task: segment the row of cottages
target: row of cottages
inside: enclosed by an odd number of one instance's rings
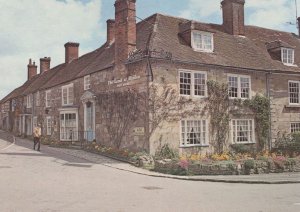
[[[299,36],[292,33],[244,25],[244,0],[222,0],[223,24],[211,24],[159,14],[155,14],[136,23],[136,0],[115,0],[115,20],[107,20],[107,42],[98,49],[79,57],[79,44],[70,42],[65,44],[65,62],[50,69],[50,57],[40,58],[40,71],[38,75],[36,64],[30,60],[28,66],[28,81],[1,100],[1,128],[13,132],[18,135],[31,135],[34,126],[41,123],[44,136],[53,140],[68,141],[87,140],[134,150],[145,150],[153,154],[160,147],[166,143],[180,152],[202,151],[211,152],[216,148],[213,137],[223,129],[216,131],[211,123],[215,123],[212,119],[217,114],[212,114],[205,106],[209,100],[208,81],[214,81],[227,86],[230,105],[233,101],[252,99],[257,93],[266,97],[271,101],[270,109],[271,115],[268,121],[271,125],[264,146],[269,148],[279,132],[295,132],[300,130],[300,73],[300,47]],[[229,110],[228,133],[224,135],[224,150],[232,144],[259,145],[258,123],[252,110]]]

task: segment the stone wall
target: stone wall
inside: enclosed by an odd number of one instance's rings
[[[156,160],[154,170],[161,173],[179,175],[238,175],[261,174],[277,173],[288,172],[300,172],[300,159],[290,159],[286,161],[282,162],[270,160],[267,161],[263,160],[253,160],[253,166],[246,165],[247,161],[231,161],[209,162],[199,162],[191,163],[187,161],[182,162],[178,160],[164,159],[166,160]]]
[[[267,95],[266,86],[266,73],[248,70],[241,70],[226,68],[211,67],[195,65],[170,63],[166,62],[152,61],[152,66],[154,75],[154,79],[153,83],[158,86],[162,87],[164,83],[169,85],[176,90],[179,96],[179,70],[190,70],[206,72],[207,74],[207,80],[216,81],[220,83],[227,83],[227,74],[251,76],[251,95],[253,98],[256,94]],[[201,154],[210,153],[214,151],[213,147],[210,143],[208,146],[196,147],[180,147],[180,131],[181,133],[180,124],[180,120],[172,122],[164,120],[151,136],[150,143],[150,153],[154,154],[157,149],[165,144],[167,144],[174,149],[178,149],[181,154],[189,153],[190,154]],[[244,110],[237,113],[236,114],[233,109],[230,115],[230,119],[254,119],[254,113],[249,110]],[[185,119],[203,119],[207,120],[209,130],[210,117],[206,109],[200,112],[202,113],[197,113],[190,117],[185,117]],[[203,110],[205,105],[208,98],[194,98]],[[232,142],[232,134],[229,132],[228,138],[224,138],[225,146],[229,147]],[[211,142],[211,130],[207,139]]]

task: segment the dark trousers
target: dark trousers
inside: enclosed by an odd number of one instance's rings
[[[37,149],[37,151],[40,151],[40,138],[36,137],[34,137],[34,145],[33,149],[35,150],[36,145],[38,144]]]

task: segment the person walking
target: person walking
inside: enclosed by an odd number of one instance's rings
[[[40,145],[41,129],[40,124],[38,125],[34,128],[33,134],[34,138],[34,145],[33,149],[35,150],[36,145],[38,145],[37,147],[37,151],[40,151]]]

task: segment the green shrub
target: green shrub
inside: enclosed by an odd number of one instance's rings
[[[175,149],[170,148],[168,144],[164,144],[163,146],[156,151],[155,156],[156,158],[161,159],[174,159],[179,157],[178,153],[174,150]]]
[[[244,164],[245,170],[248,170],[256,168],[255,167],[255,161],[252,159],[248,159],[250,160],[245,160]]]
[[[269,158],[265,156],[257,156],[256,159],[259,160],[267,162],[269,161]]]
[[[232,144],[231,147],[231,149],[235,152],[233,153],[240,154],[238,153],[243,154],[248,153],[252,154],[255,153],[255,147],[253,147],[253,145],[237,144]]]
[[[300,133],[294,133],[290,134],[282,133],[283,134],[278,133],[277,138],[275,142],[275,147],[273,150],[274,152],[279,153],[284,155],[288,155],[291,157],[295,156],[300,154]]]

